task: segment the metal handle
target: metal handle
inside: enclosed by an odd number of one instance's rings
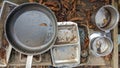
[[[26,68],[31,68],[32,64],[33,55],[28,55],[27,58],[26,64]]]

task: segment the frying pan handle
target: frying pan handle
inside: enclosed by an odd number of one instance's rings
[[[28,55],[27,58],[26,64],[26,68],[31,68],[32,64],[33,55]]]

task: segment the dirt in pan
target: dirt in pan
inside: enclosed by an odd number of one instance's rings
[[[58,32],[57,36],[58,36],[56,41],[55,44],[55,45],[60,44],[58,45],[63,44],[77,43],[78,41],[77,42],[78,39],[77,34],[77,30],[75,26],[76,25],[63,25],[65,26],[61,25],[63,26],[58,26],[59,28],[58,27]]]

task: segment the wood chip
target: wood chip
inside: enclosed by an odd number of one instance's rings
[[[85,49],[88,48],[89,44],[89,38],[87,37],[85,37],[85,43],[84,47]]]
[[[39,4],[42,4],[43,2],[43,0],[39,0]]]
[[[93,7],[93,10],[96,10],[97,8],[97,6],[95,4]]]
[[[90,25],[88,26],[91,30],[92,29],[96,28],[96,26],[92,24],[88,24]]]
[[[63,6],[67,9],[69,9],[69,4],[68,3],[64,3]]]
[[[71,18],[70,21],[80,21],[84,19],[83,17],[73,17],[75,18]]]
[[[87,60],[87,58],[81,58],[81,63],[85,63]]]
[[[112,55],[110,54],[104,57],[105,61],[110,61],[112,59]]]
[[[53,7],[48,7],[52,10],[55,11],[59,11],[59,8]]]
[[[96,0],[88,0],[91,2],[96,2]]]
[[[49,6],[57,7],[57,2],[53,1],[54,2],[45,2],[42,4]]]
[[[105,0],[105,3],[108,4],[109,4],[110,0]]]
[[[82,2],[81,3],[81,4],[84,8],[86,5],[86,3]]]
[[[2,44],[4,47],[8,46],[8,43],[6,39],[4,37],[2,40]]]
[[[33,3],[35,1],[33,0],[29,0],[30,3]]]
[[[5,59],[6,55],[6,50],[4,48],[0,48],[0,59]]]

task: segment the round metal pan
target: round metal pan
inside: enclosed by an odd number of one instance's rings
[[[53,44],[56,39],[57,27],[57,21],[55,16],[53,12],[48,8],[42,5],[35,3],[26,3],[19,5],[19,6],[12,10],[12,11],[7,18],[5,25],[5,34],[9,43],[13,46],[14,49],[18,51],[27,55],[34,55],[41,54],[47,51],[51,48]]]

